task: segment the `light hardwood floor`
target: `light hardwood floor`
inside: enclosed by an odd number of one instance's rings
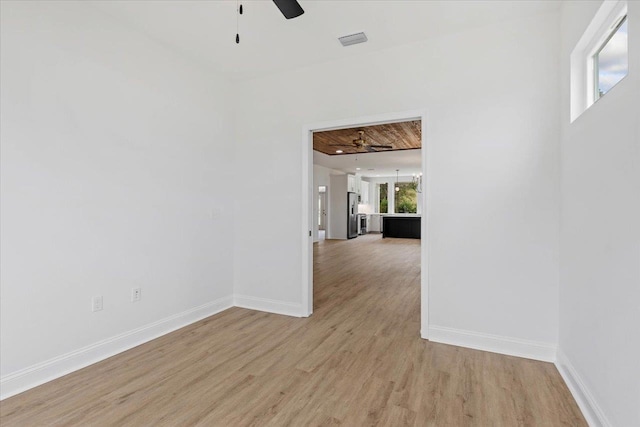
[[[0,402],[1,426],[99,425],[172,426],[198,425],[223,426],[267,425],[278,426],[338,425],[493,426],[587,426],[585,421],[553,364],[432,343],[419,338],[419,240],[382,239],[376,234],[347,241],[325,241],[315,245],[314,315],[307,320],[234,308],[12,398]]]

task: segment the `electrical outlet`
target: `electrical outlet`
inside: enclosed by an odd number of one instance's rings
[[[132,288],[131,297],[131,302],[136,302],[141,300],[141,288],[137,287],[139,288]]]
[[[95,312],[103,310],[103,297],[101,296],[96,296],[92,298],[92,312]]]

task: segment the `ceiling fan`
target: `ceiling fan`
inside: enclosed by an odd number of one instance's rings
[[[300,5],[297,0],[272,0],[284,16],[286,19],[290,19],[295,18],[303,14],[305,12]],[[236,41],[236,45],[240,43],[239,26],[239,18],[236,23],[237,29],[235,41]],[[243,6],[240,2],[240,0],[237,0],[238,4],[237,9],[238,17],[243,14]]]
[[[384,150],[393,149],[393,146],[389,145],[384,145],[370,144],[364,136],[365,132],[364,130],[358,130],[358,138],[353,140],[351,144],[334,144],[330,146],[343,147],[354,147],[357,149],[363,149],[369,152],[378,152],[378,150]]]
[[[301,15],[305,12],[300,5],[297,0],[273,0],[273,1],[285,17],[287,19],[291,19]]]

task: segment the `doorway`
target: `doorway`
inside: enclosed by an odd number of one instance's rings
[[[327,187],[321,184],[318,188],[318,203],[317,207],[318,213],[318,240],[325,240],[326,236],[327,212]]]
[[[428,339],[428,225],[430,206],[428,202],[429,197],[430,169],[427,155],[426,130],[426,113],[422,110],[399,113],[392,113],[373,116],[318,123],[304,126],[302,138],[303,145],[302,154],[303,169],[302,177],[303,213],[302,236],[302,309],[301,316],[306,317],[313,313],[313,235],[314,222],[320,222],[320,218],[313,215],[315,206],[319,206],[320,200],[315,198],[313,171],[313,132],[336,130],[403,122],[420,119],[421,127],[422,166],[425,182],[424,190],[419,194],[420,202],[423,208],[419,224],[421,233],[420,250],[420,332],[421,338]]]

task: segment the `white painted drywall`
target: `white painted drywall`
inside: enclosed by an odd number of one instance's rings
[[[178,54],[127,28],[86,2],[1,2],[1,9],[1,245],[1,370],[3,378],[31,366],[214,301],[232,295],[232,209],[235,190],[228,184],[233,165],[233,114],[227,82],[184,61]],[[91,313],[91,296],[103,295],[104,311]],[[131,304],[130,297],[132,287],[142,287],[142,301]]]
[[[559,348],[564,360],[583,387],[581,392],[592,407],[584,414],[600,420],[594,425],[640,426],[640,206],[640,31],[640,3],[629,1],[628,6],[629,20],[630,74],[571,124],[569,114],[569,55],[594,16],[602,2],[564,2],[562,12],[562,98],[561,251]]]
[[[458,330],[473,331],[556,345],[557,337],[558,298],[559,186],[559,15],[558,11],[466,30],[421,42],[247,81],[238,87],[237,122],[253,124],[237,128],[236,156],[243,159],[244,167],[262,177],[255,192],[256,181],[240,170],[235,176],[238,193],[246,195],[235,203],[234,285],[237,293],[296,304],[301,302],[300,239],[303,199],[300,191],[302,147],[300,134],[305,124],[392,112],[426,109],[428,116],[428,148],[432,163],[430,234],[429,308],[431,324]],[[253,227],[253,208],[268,202],[279,208],[261,215],[269,227]]]

